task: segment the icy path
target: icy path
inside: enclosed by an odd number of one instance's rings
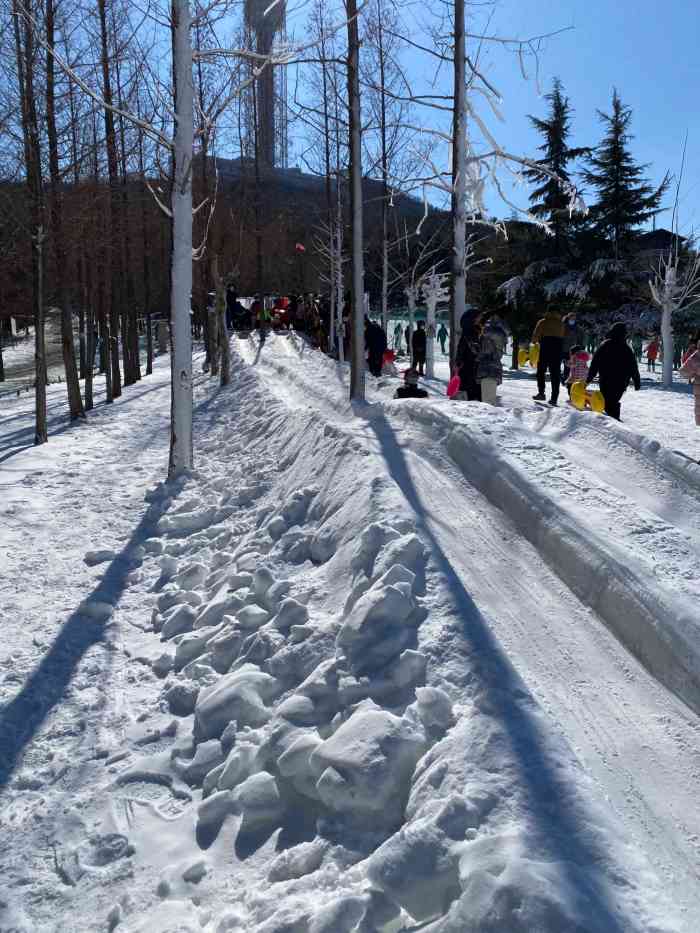
[[[700,725],[697,718],[663,688],[613,638],[592,611],[576,598],[507,520],[470,487],[447,453],[445,416],[470,429],[482,427],[530,479],[588,523],[592,535],[617,542],[619,556],[636,572],[644,573],[673,592],[686,592],[690,606],[697,600],[699,486],[674,474],[604,430],[605,425],[569,411],[526,413],[509,398],[516,411],[516,417],[470,405],[468,414],[442,400],[433,427],[421,402],[385,404],[355,422],[351,430],[384,456],[390,471],[455,574],[472,595],[520,675],[551,716],[623,818],[629,832],[663,878],[674,902],[684,908],[690,932],[700,911],[700,812],[696,804],[700,790]],[[326,418],[347,419],[345,375],[341,368],[289,340],[277,339],[258,352],[248,345],[240,347],[246,359],[268,374],[270,391],[297,404],[316,406]],[[368,377],[368,399],[375,404],[390,399],[396,381],[378,385]],[[659,418],[653,426],[663,436]],[[623,550],[638,541],[628,555]]]

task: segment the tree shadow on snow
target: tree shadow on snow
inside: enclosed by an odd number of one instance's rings
[[[513,755],[520,766],[519,778],[527,800],[532,832],[533,851],[539,850],[561,866],[563,880],[576,902],[586,904],[592,929],[615,933],[624,932],[604,883],[595,877],[595,866],[603,866],[610,872],[609,857],[591,830],[596,818],[586,812],[579,795],[573,791],[566,772],[547,750],[547,736],[540,721],[541,712],[442,548],[431,527],[435,523],[423,503],[412,478],[405,454],[396,438],[394,430],[383,414],[371,411],[367,422],[377,439],[390,473],[415,514],[418,532],[430,547],[432,559],[445,578],[454,602],[454,608],[463,623],[463,637],[473,662],[473,684],[491,714],[500,721],[508,738]]]
[[[127,576],[140,562],[134,551],[148,538],[155,535],[157,522],[161,515],[161,509],[150,507],[142,518],[125,547],[111,562],[96,587],[66,621],[52,644],[17,695],[0,709],[0,792],[8,785],[26,749],[51,712],[64,698],[82,658],[90,648],[97,644],[106,642],[109,621],[99,617],[101,607],[106,605],[116,607],[127,586]]]

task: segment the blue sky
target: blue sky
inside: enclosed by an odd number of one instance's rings
[[[681,190],[680,231],[685,234],[700,226],[700,58],[698,47],[700,18],[696,0],[667,0],[666,4],[643,0],[474,0],[471,5],[469,31],[479,31],[490,17],[490,34],[525,38],[569,27],[573,28],[544,42],[539,58],[539,82],[542,95],[550,89],[553,76],[560,77],[574,109],[571,146],[597,145],[603,133],[596,109],[609,112],[613,87],[617,87],[623,102],[633,108],[631,151],[639,162],[650,163],[647,176],[658,185],[667,170],[679,173],[684,135],[689,132],[685,173]],[[545,116],[546,108],[533,75],[524,81],[514,53],[486,44],[481,61],[490,80],[502,94],[502,125],[482,107],[481,112],[502,147],[520,155],[536,156],[539,140],[526,115]],[[400,0],[402,31],[420,44],[431,45],[428,28],[437,25],[444,8],[438,0]],[[415,85],[426,91],[435,71],[435,59],[410,49],[401,57]],[[450,130],[449,116],[426,110],[415,115],[414,122]],[[308,9],[304,4],[291,11],[290,24],[303,35]],[[486,198],[489,211],[503,218],[511,212],[493,193]],[[435,90],[439,93],[451,93],[451,74],[446,68]],[[527,189],[508,189],[520,206],[527,206]],[[671,211],[658,215],[658,226],[671,226]],[[472,55],[477,44],[472,40],[467,48]],[[672,205],[673,195],[670,191],[665,200]]]
[[[650,163],[649,176],[658,183],[667,169],[678,173],[683,141],[688,130],[688,150],[681,192],[681,230],[700,226],[700,59],[698,48],[700,18],[697,5],[689,0],[669,0],[664,4],[647,0],[500,0],[493,12],[493,31],[502,34],[528,36],[571,25],[574,29],[547,41],[540,57],[541,81],[545,88],[556,74],[560,77],[575,109],[572,145],[586,145],[599,141],[602,132],[595,109],[609,111],[612,89],[616,86],[624,102],[633,108],[633,152],[640,161]],[[489,54],[489,75],[493,77],[504,98],[503,111],[507,123],[499,127],[499,140],[518,151],[530,149],[538,143],[526,117],[527,112],[543,115],[546,103],[539,99],[534,82],[524,82],[516,64],[500,51]],[[670,213],[658,216],[658,225],[670,224]]]

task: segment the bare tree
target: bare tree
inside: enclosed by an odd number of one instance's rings
[[[65,237],[63,225],[62,188],[59,160],[55,99],[55,65],[52,55],[46,55],[46,124],[47,128],[50,184],[49,217],[49,241],[53,251],[56,291],[60,305],[62,348],[70,419],[85,417],[76,363],[71,309],[66,286],[66,266]],[[54,0],[45,0],[46,40],[51,47],[55,42],[55,27]]]
[[[356,401],[363,401],[365,397],[364,291],[362,172],[362,136],[359,67],[360,50],[357,7],[356,0],[346,0],[348,45],[347,64],[350,154],[351,261],[352,302],[351,367],[350,398]]]

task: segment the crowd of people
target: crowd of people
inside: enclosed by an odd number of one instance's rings
[[[576,314],[570,314],[563,318],[554,310],[550,310],[538,322],[532,335],[532,343],[540,346],[537,368],[538,393],[532,397],[537,401],[546,401],[546,381],[549,374],[550,392],[549,405],[557,406],[561,381],[565,383],[571,396],[571,386],[576,382],[591,383],[597,380],[604,399],[606,413],[617,420],[621,419],[621,399],[631,383],[636,391],[642,387],[638,363],[642,360],[643,340],[639,335],[634,335],[630,344],[627,326],[624,322],[615,322],[591,357],[577,327]],[[697,353],[700,342],[700,331],[683,343],[683,349],[678,358],[678,369],[689,378],[693,385],[696,424],[700,425],[700,378],[688,371],[688,362],[693,358],[700,363]],[[655,364],[660,354],[659,339],[654,336],[649,342],[646,351],[649,371],[655,371]],[[682,345],[679,339],[675,345]]]
[[[648,372],[654,372],[662,354],[659,338],[653,335],[645,345],[640,333],[629,334],[625,322],[615,322],[601,342],[579,326],[575,312],[563,316],[551,309],[536,324],[530,341],[539,347],[535,401],[557,405],[562,383],[570,394],[573,383],[598,381],[608,415],[620,421],[622,397],[631,383],[637,391],[641,388],[639,365],[646,355]],[[267,300],[259,296],[247,301],[240,301],[232,285],[226,290],[226,316],[228,329],[235,330],[259,329],[264,337],[271,326],[281,326],[305,333],[312,344],[337,358],[340,350],[339,340],[343,340],[344,357],[348,358],[350,350],[350,302],[343,307],[343,326],[331,347],[330,330],[331,309],[328,300],[312,294]],[[459,385],[453,398],[496,404],[498,387],[503,381],[503,356],[508,340],[506,328],[497,317],[470,309],[462,315],[453,376],[458,377]],[[404,383],[396,392],[396,398],[425,398],[428,392],[418,387],[418,379],[425,374],[428,334],[424,320],[418,320],[415,327],[396,322],[393,333],[393,355],[403,355],[404,341],[410,365],[404,373]],[[693,335],[677,338],[674,344],[674,365],[693,385],[696,424],[700,425],[700,335],[700,330]],[[388,345],[387,335],[381,324],[365,315],[364,332],[368,371],[378,378],[385,367]],[[449,332],[442,321],[437,330],[431,330],[445,355]],[[546,393],[547,381],[550,389],[548,400]]]

